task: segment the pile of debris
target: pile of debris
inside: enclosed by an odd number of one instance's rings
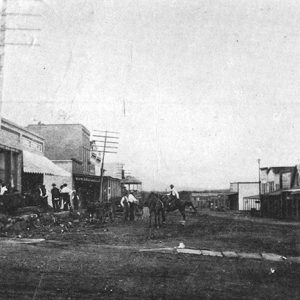
[[[32,237],[36,235],[43,235],[47,233],[63,233],[68,231],[72,228],[78,224],[82,223],[87,223],[88,220],[85,217],[85,215],[79,212],[61,211],[63,212],[49,212],[45,213],[38,207],[25,207],[19,209],[16,215],[12,216],[5,214],[0,213],[0,236],[5,237]]]

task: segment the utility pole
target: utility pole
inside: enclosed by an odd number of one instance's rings
[[[105,170],[104,169],[105,154],[108,153],[112,154],[116,154],[117,153],[116,149],[118,149],[118,146],[119,132],[107,131],[106,129],[105,131],[93,130],[98,133],[92,135],[98,139],[94,139],[96,148],[98,152],[102,153],[102,157],[100,175],[100,185],[99,198],[99,202],[103,202],[103,179]],[[99,143],[101,144],[96,144]]]
[[[7,0],[2,0],[1,18],[0,29],[0,45],[1,49],[0,56],[0,124],[1,122],[1,114],[3,90],[3,72],[4,64],[5,44],[5,38],[6,16]]]
[[[258,164],[258,171],[259,185],[259,196],[260,208],[261,206],[261,180],[260,169],[260,165],[261,159],[259,159],[257,160]],[[260,210],[261,212],[261,209]]]
[[[7,16],[20,17],[41,17],[41,15],[37,14],[30,13],[12,12],[7,12],[7,6],[8,0],[2,0],[1,16],[0,27],[0,79],[0,113],[1,111],[2,102],[3,94],[3,87],[4,75],[3,71],[4,67],[5,45],[16,46],[35,46],[33,47],[39,46],[38,44],[34,44],[25,42],[6,42],[6,31],[20,31],[24,32],[33,31],[40,31],[40,29],[38,28],[15,27],[8,27],[6,26]],[[1,122],[1,117],[0,119]],[[0,115],[1,116],[1,112]]]

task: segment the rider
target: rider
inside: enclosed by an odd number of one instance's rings
[[[179,201],[180,201],[179,196],[179,195],[173,184],[171,184],[170,187],[170,193],[168,195],[170,198],[169,205],[168,203],[169,207],[175,206],[176,202]]]

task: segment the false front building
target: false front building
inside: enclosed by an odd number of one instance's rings
[[[9,187],[20,192],[28,193],[38,185],[41,185],[52,180],[55,175],[59,178],[63,176],[69,176],[69,173],[57,166],[44,156],[44,140],[41,136],[2,117],[1,123],[0,138],[0,180],[6,184]]]
[[[27,128],[43,137],[45,141],[45,155],[57,165],[71,173],[71,176],[64,178],[64,181],[56,181],[57,184],[67,183],[69,186],[77,191],[81,200],[81,207],[86,207],[87,201],[95,201],[99,199],[100,193],[100,171],[101,161],[97,152],[93,151],[92,143],[90,140],[90,132],[86,127],[80,124],[39,124],[35,125],[29,125]],[[103,191],[107,193],[112,191],[111,180],[106,180],[104,177],[104,187],[107,189]],[[110,196],[104,199],[111,198]]]

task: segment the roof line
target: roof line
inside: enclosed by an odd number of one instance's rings
[[[2,120],[3,121],[9,125],[10,125],[20,130],[25,131],[25,132],[30,134],[38,138],[43,140],[43,141],[45,140],[44,137],[41,136],[36,133],[31,131],[27,128],[20,125],[18,125],[18,124],[3,117],[1,117],[1,122],[0,124],[2,124]],[[4,124],[3,124],[4,126],[6,125]]]

